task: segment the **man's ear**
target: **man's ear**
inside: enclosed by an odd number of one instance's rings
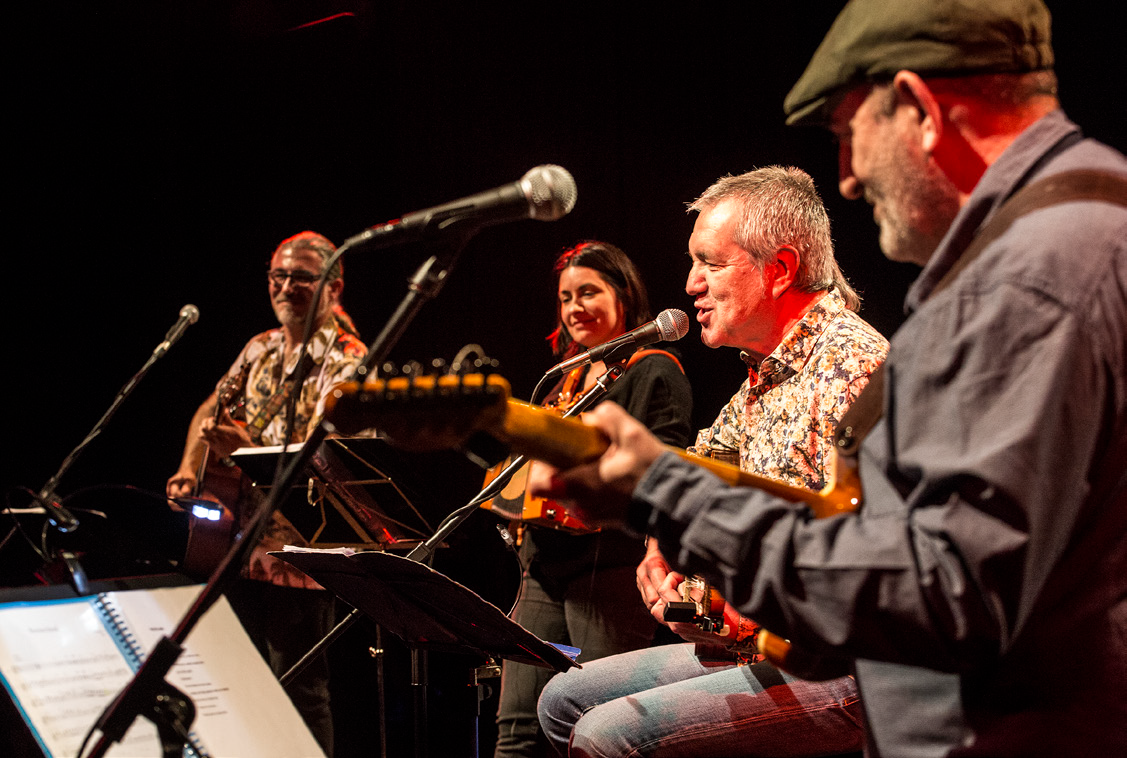
[[[894,76],[892,84],[899,103],[913,106],[918,114],[918,122],[920,145],[925,154],[932,155],[943,135],[944,125],[943,112],[934,94],[921,77],[912,71],[901,70]]]
[[[327,290],[327,295],[331,298],[331,302],[338,303],[343,289],[344,283],[342,278],[338,278],[326,284]]]
[[[784,245],[776,251],[775,260],[768,265],[768,273],[772,296],[776,299],[780,297],[792,286],[796,279],[800,262],[800,253],[789,245]]]

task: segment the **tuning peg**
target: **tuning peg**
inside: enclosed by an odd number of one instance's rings
[[[487,356],[480,345],[471,343],[466,345],[458,352],[451,365],[451,373],[462,375],[478,372],[482,365],[482,361],[491,362],[495,368],[498,363]],[[475,356],[471,361],[470,356]]]
[[[451,373],[450,368],[444,359],[436,358],[431,361],[429,373],[434,376],[442,376]]]
[[[391,361],[387,361],[380,366],[380,375],[386,379],[392,378],[399,375],[399,369],[398,365]]]
[[[420,362],[412,360],[404,364],[401,368],[400,375],[409,379],[412,384],[419,378],[424,376],[424,368]]]
[[[476,373],[489,374],[495,373],[499,369],[500,362],[496,359],[483,355],[472,362],[473,369]]]

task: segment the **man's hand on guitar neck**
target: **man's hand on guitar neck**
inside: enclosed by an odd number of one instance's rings
[[[200,423],[199,432],[200,439],[207,444],[213,454],[218,458],[226,458],[237,449],[254,445],[244,426],[234,421],[225,407],[220,413],[218,418],[206,418]]]
[[[609,446],[597,460],[564,470],[545,465],[531,470],[527,488],[534,496],[567,502],[569,510],[585,523],[595,527],[619,528],[623,526],[633,490],[648,468],[666,450],[661,442],[643,425],[614,403],[606,402],[582,416],[583,422],[598,429],[609,439]]]

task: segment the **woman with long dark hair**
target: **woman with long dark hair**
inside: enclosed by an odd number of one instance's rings
[[[642,541],[611,530],[586,534],[544,527],[525,528],[520,552],[525,569],[514,619],[545,641],[580,647],[579,663],[651,645],[657,625],[639,596],[634,572],[646,551]],[[618,248],[605,242],[588,241],[562,252],[556,263],[557,328],[549,338],[557,358],[564,359],[619,336],[651,320],[647,292],[632,261]],[[642,350],[607,357],[628,367],[604,399],[618,403],[667,443],[683,448],[692,442],[690,386],[676,357],[665,350]],[[535,708],[539,694],[552,674],[551,670],[510,662],[504,663],[495,758],[551,754],[539,727]],[[564,409],[590,389],[609,367],[602,361],[574,369],[554,387],[544,404]]]

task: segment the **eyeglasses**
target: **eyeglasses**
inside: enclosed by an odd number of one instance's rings
[[[301,270],[272,269],[267,272],[269,282],[279,287],[284,286],[288,278],[292,282],[292,286],[299,287],[310,287],[320,279],[320,275],[309,271]]]

